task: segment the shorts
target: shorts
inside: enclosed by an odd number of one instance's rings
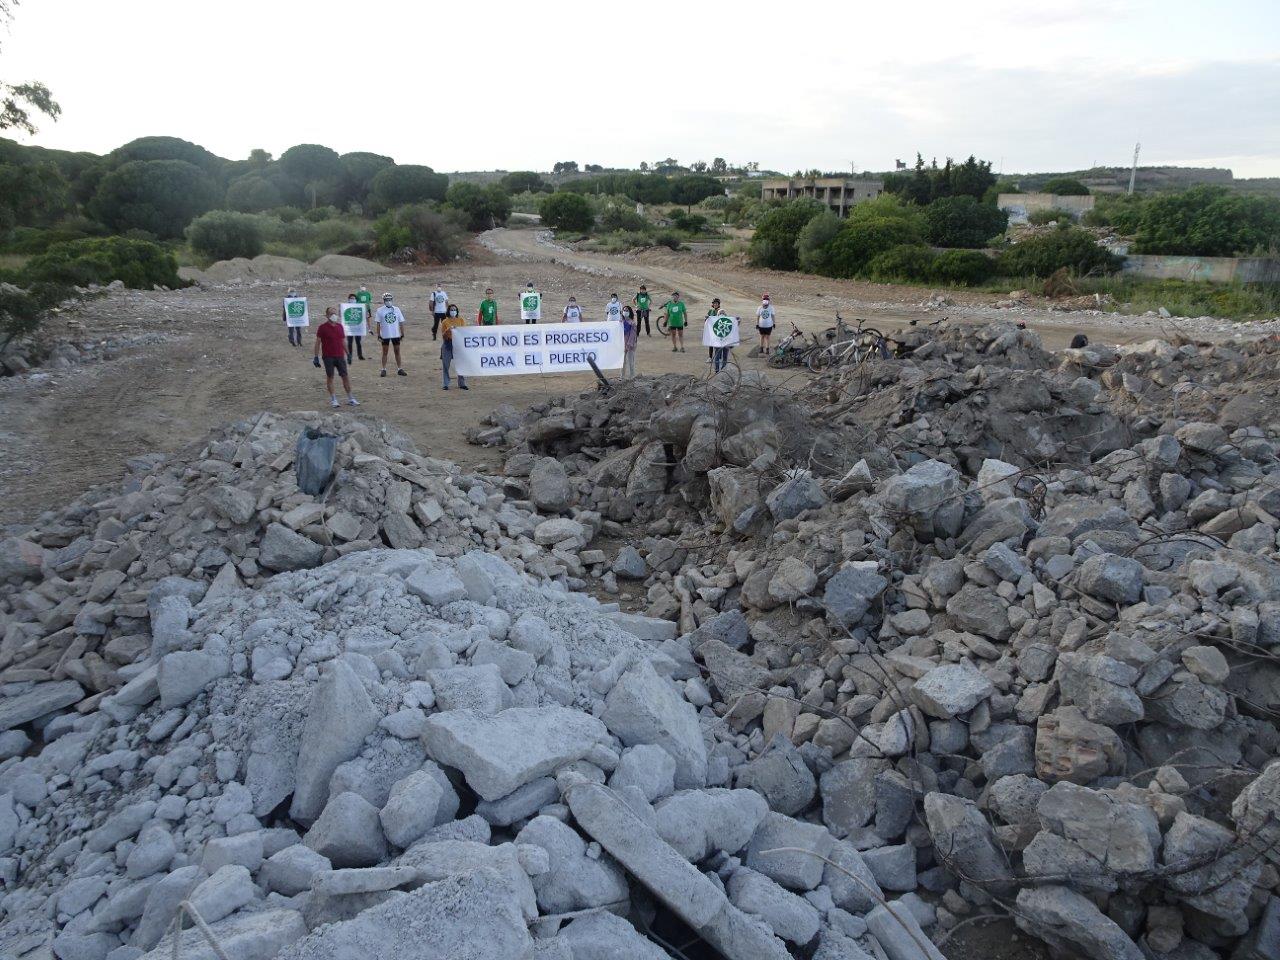
[[[683,330],[685,327],[685,323],[681,321],[682,322],[674,322],[668,321],[668,329],[673,330]]]
[[[324,368],[327,376],[333,375],[336,371],[340,376],[344,376],[348,375],[348,369],[345,357],[326,357],[323,358]]]
[[[773,331],[774,328],[772,326],[768,327],[761,326],[757,326],[758,333],[762,336],[770,335]]]
[[[384,344],[394,345],[398,345],[401,343],[402,337],[398,336],[391,338],[381,338]]]

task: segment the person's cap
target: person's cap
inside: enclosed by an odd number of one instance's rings
[[[531,289],[534,287],[534,283],[530,280],[527,284],[527,288]]]
[[[393,297],[391,293],[387,292],[382,295],[382,300],[385,302],[393,300]]]

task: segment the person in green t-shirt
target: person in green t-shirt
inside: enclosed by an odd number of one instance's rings
[[[361,286],[355,296],[357,302],[365,305],[367,316],[372,316],[372,310],[371,305],[373,301],[372,294],[368,291],[367,287]]]
[[[676,290],[672,296],[661,308],[666,317],[668,329],[672,337],[673,343],[672,352],[685,352],[683,341],[683,335],[687,317],[687,306],[680,298],[680,294]]]
[[[636,308],[635,312],[637,335],[641,325],[643,325],[646,335],[651,336],[651,332],[649,324],[650,319],[651,297],[647,290],[646,286],[642,284],[638,293],[632,298]]]
[[[485,299],[480,302],[477,319],[479,325],[496,325],[498,322],[498,309],[492,288],[486,288],[485,293]]]

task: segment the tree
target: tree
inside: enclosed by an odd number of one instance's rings
[[[603,172],[604,168],[601,164],[585,164],[583,168],[584,172],[591,173],[599,173]]]
[[[351,204],[358,204],[362,207],[366,206],[373,179],[380,171],[396,165],[392,158],[368,152],[351,152],[339,157],[341,170],[339,197],[339,206],[346,207]]]
[[[50,91],[43,83],[34,81],[26,83],[12,84],[0,82],[0,130],[19,129],[31,136],[38,131],[32,119],[32,113],[41,113],[55,121],[61,115],[61,108],[53,99]],[[18,0],[0,0],[0,25],[6,25],[12,16],[12,7],[17,5]]]
[[[949,284],[971,286],[984,282],[994,275],[996,268],[996,259],[976,250],[951,249],[940,254],[932,261],[931,278],[936,281]]]
[[[369,195],[369,205],[375,211],[385,211],[404,204],[416,204],[432,200],[443,201],[447,190],[448,176],[433,171],[429,166],[413,165],[398,165],[381,170],[372,180]]]
[[[797,266],[797,253],[796,244],[801,230],[814,218],[826,210],[823,204],[809,200],[797,200],[772,209],[762,217],[749,244],[749,257],[755,265],[782,270],[794,270]]]
[[[691,176],[677,178],[672,181],[670,197],[673,202],[685,205],[688,208],[708,197],[724,194],[724,189],[721,183],[710,176]]]
[[[1219,186],[1199,186],[1179,193],[1158,195],[1148,200],[1141,206],[1134,247],[1136,253],[1202,256],[1231,256],[1264,251],[1280,246],[1280,199],[1274,197],[1239,195]]]
[[[409,204],[382,215],[374,224],[376,251],[383,256],[391,256],[407,249],[415,253],[415,259],[445,263],[457,258],[463,250],[463,232],[453,217],[435,210],[425,204]]]
[[[446,195],[446,204],[465,214],[468,229],[475,232],[506,224],[511,212],[511,198],[500,185],[481,186],[474,183],[460,182],[450,185]]]
[[[315,144],[299,144],[288,149],[280,157],[278,164],[284,175],[302,187],[306,198],[312,207],[319,205],[323,191],[327,200],[336,198],[343,173],[343,167],[340,156],[330,148]]]
[[[227,162],[200,145],[179,138],[166,136],[149,136],[136,139],[117,148],[107,156],[113,168],[134,161],[175,160],[184,161],[201,169],[215,181],[222,181],[226,171]]]
[[[579,168],[577,161],[564,161],[553,164],[553,174],[577,172]]]
[[[506,174],[499,183],[506,192],[513,195],[525,192],[535,193],[544,191],[547,185],[541,175],[532,171],[517,171]]]
[[[555,230],[563,230],[573,232],[586,232],[594,225],[594,217],[590,203],[582,195],[565,191],[545,196],[540,202],[539,211],[543,223]]]
[[[810,273],[827,274],[830,268],[827,253],[828,246],[842,227],[842,221],[832,212],[825,210],[808,221],[799,233],[796,242],[797,261],[799,269]]]
[[[647,161],[641,161],[639,165],[639,170],[642,172],[647,172],[649,169],[649,165]]]
[[[246,162],[250,168],[260,170],[264,169],[272,162],[272,154],[264,149],[260,148],[255,148],[250,151],[249,157]]]
[[[691,164],[691,169],[696,173],[704,173],[708,170],[708,165],[705,161],[699,160]]]
[[[828,246],[827,254],[831,275],[848,278],[862,274],[874,257],[901,245],[919,245],[923,239],[917,227],[908,220],[882,218],[846,224]]]
[[[1120,267],[1121,259],[1098,244],[1092,235],[1080,229],[1067,227],[1024,240],[1011,247],[999,258],[998,270],[1001,275],[1013,277],[1047,277],[1063,268],[1078,276],[1094,273],[1111,273]]]
[[[7,220],[11,226],[38,226],[50,223],[66,212],[71,205],[70,185],[59,169],[51,163],[38,163],[22,166],[11,164],[0,165],[0,208],[8,211]]]
[[[985,246],[989,241],[1007,228],[1008,216],[1006,212],[981,203],[969,194],[938,198],[924,209],[926,237],[930,243],[938,246],[975,248]]]
[[[263,235],[258,219],[248,214],[224,210],[214,210],[197,217],[186,228],[186,236],[194,251],[212,260],[221,260],[236,257],[253,258],[263,251]]]
[[[1067,177],[1055,177],[1045,182],[1040,191],[1045,193],[1064,196],[1087,196],[1091,192],[1084,184],[1075,178]]]
[[[963,195],[973,197],[980,200],[984,198],[987,192],[996,182],[996,177],[991,171],[991,163],[987,161],[979,161],[971,154],[963,163],[952,168],[950,172],[950,194],[958,196]]]
[[[712,174],[723,175],[727,173],[728,169],[728,165],[724,158],[720,157],[715,157],[712,162],[710,169]]]
[[[283,205],[283,199],[275,185],[260,175],[249,174],[236,179],[228,187],[224,204],[232,210],[248,213],[270,210]]]
[[[163,239],[180,237],[185,227],[191,220],[217,205],[222,193],[205,172],[188,162],[181,160],[135,160],[124,164],[104,176],[89,204],[89,213],[118,233],[140,229]]]

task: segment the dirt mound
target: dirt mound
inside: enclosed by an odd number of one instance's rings
[[[264,254],[251,259],[240,257],[216,262],[203,271],[190,267],[182,267],[178,273],[183,279],[211,285],[260,281],[289,281],[312,277],[352,278],[391,273],[390,269],[373,261],[360,258],[333,254],[322,256],[311,265],[293,258],[274,256]]]
[[[390,268],[376,262],[361,258],[336,254],[329,254],[319,258],[311,266],[311,272],[337,278],[360,277],[391,273]]]

